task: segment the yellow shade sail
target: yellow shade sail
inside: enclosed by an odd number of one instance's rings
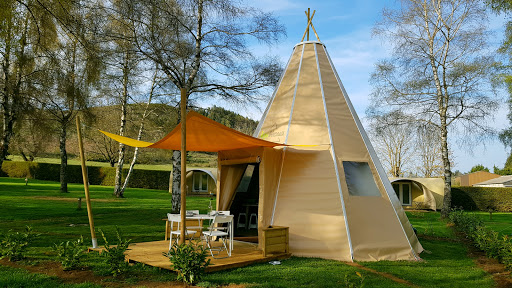
[[[195,112],[189,111],[186,117],[187,130],[186,137],[187,151],[194,151],[213,152],[254,147],[264,147],[287,146],[283,144],[267,141],[247,135],[216,122]],[[153,143],[137,140],[103,131],[99,131],[112,139],[129,146],[136,147],[143,147],[164,149],[171,150],[180,150],[181,146],[181,122],[172,131],[159,141]]]

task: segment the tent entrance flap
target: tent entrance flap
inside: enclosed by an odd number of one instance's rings
[[[259,188],[259,163],[252,163],[247,165],[245,170],[234,193],[229,209],[234,217],[234,237],[242,237],[240,240],[258,243],[258,218]]]

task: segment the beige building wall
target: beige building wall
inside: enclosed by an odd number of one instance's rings
[[[479,171],[475,172],[460,176],[460,186],[471,186],[474,184],[489,180],[500,177],[500,175],[484,171]]]
[[[415,209],[419,208],[424,209],[426,208],[436,210],[441,209],[444,199],[444,181],[440,178],[394,178],[392,177],[388,179],[393,183],[409,183],[411,186],[411,205],[402,205],[403,208],[410,209]]]
[[[187,194],[191,194],[208,195],[210,194],[215,195],[217,191],[217,185],[216,180],[207,173],[205,171],[199,170],[188,170],[186,176],[186,184]],[[194,178],[193,174],[204,173],[207,175],[208,182],[207,187],[207,191],[193,191],[193,178]],[[216,169],[213,170],[215,171],[209,171],[212,172],[214,176],[215,175],[217,174]]]

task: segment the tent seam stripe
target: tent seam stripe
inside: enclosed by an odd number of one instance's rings
[[[327,109],[321,74],[319,63],[318,54],[316,44],[313,44],[314,46],[317,68],[319,79],[321,92],[326,120],[330,143],[332,151],[333,162],[337,178],[337,181],[340,197],[342,207],[346,230],[347,231],[348,243],[350,251],[352,262],[354,259],[354,254],[352,245],[351,240],[350,230],[348,225],[347,216],[344,199],[342,191],[336,154],[333,142],[330,125]],[[325,46],[323,51],[327,52],[326,51]]]
[[[276,194],[275,198],[274,203],[271,220],[271,225],[274,225],[274,220],[275,212],[277,204],[277,199],[278,193],[280,186],[281,178],[284,164],[284,160],[287,146],[286,148],[285,146],[283,149],[283,155],[281,161],[281,166],[278,183],[276,191]]]
[[[290,57],[286,66],[285,67],[284,72],[281,77],[277,84],[277,88],[274,92],[272,96],[271,100],[267,106],[261,119],[256,128],[255,132],[253,133],[253,137],[259,138],[259,135],[261,131],[264,121],[265,121],[269,111],[275,99],[275,97],[284,77],[289,67],[292,57]],[[292,52],[292,56],[295,51],[295,47],[294,47]]]
[[[301,73],[301,69],[303,58],[305,47],[305,45],[303,45],[301,56],[299,64],[296,82],[294,92],[291,109],[290,114],[290,116],[287,129],[287,133],[286,135],[284,144],[287,144],[288,139],[289,135],[290,128],[293,115],[294,108],[299,81],[300,73]]]
[[[379,176],[381,183],[383,186],[389,201],[392,203],[389,195],[388,190],[382,179],[382,166],[378,157],[372,155],[375,153],[372,144],[368,145],[369,140],[366,135],[358,118],[354,111],[354,109],[350,100],[336,70],[334,70],[334,66],[330,57],[326,49],[325,51],[327,56],[329,60],[330,64],[334,71],[338,84],[342,90],[342,92],[350,112],[355,122],[359,132],[361,136],[369,154],[371,159],[373,162]],[[395,214],[397,218],[400,223],[400,226],[406,238],[411,250],[414,257],[418,260],[420,259],[414,250],[407,234],[404,229],[394,205],[391,205]],[[375,165],[376,162],[380,165]]]
[[[292,117],[295,101],[298,84],[300,74],[304,51],[304,44],[303,46],[301,56],[298,69],[296,81],[292,103],[288,125],[284,144],[287,144]],[[282,174],[284,163],[284,159],[286,151],[286,147],[284,148],[283,149],[283,154],[280,173],[278,184],[276,189],[276,193],[273,210],[272,215],[271,223],[273,226],[274,220],[274,219],[277,203],[278,193],[279,191]]]

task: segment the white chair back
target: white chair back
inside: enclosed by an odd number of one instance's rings
[[[221,215],[229,215],[231,214],[230,211],[224,210],[225,211],[220,210],[222,211],[212,211],[208,214],[212,216]]]
[[[215,224],[219,224],[228,223],[232,222],[234,215],[218,215],[213,219],[212,226]]]
[[[167,213],[168,219],[171,222],[176,222],[180,223],[181,221],[181,215],[179,214],[175,214]]]

